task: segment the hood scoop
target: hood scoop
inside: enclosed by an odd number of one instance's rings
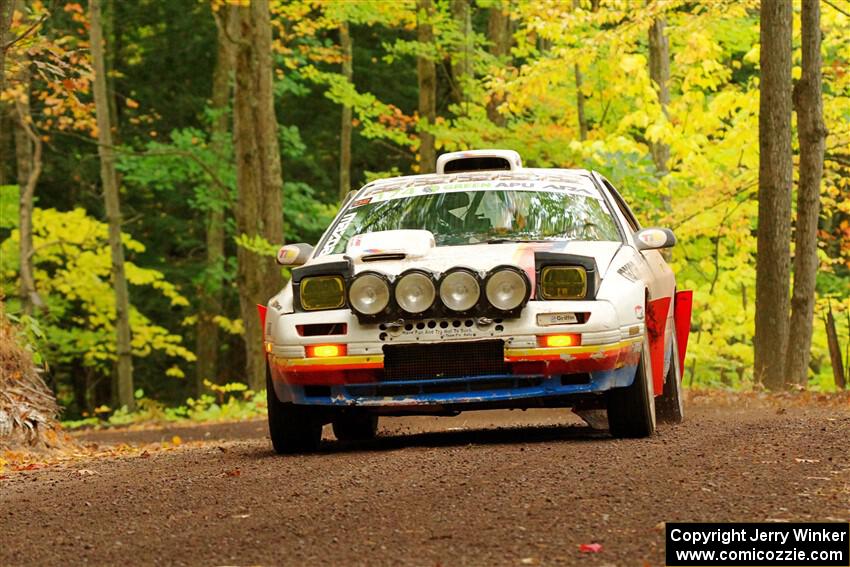
[[[435,240],[433,234],[426,230],[391,230],[389,231],[380,231],[356,235],[349,240],[346,253],[354,262],[369,262],[399,260],[426,257],[435,246]]]
[[[403,253],[379,253],[377,254],[371,254],[360,257],[360,261],[365,262],[392,261],[396,261],[403,260],[408,256]]]

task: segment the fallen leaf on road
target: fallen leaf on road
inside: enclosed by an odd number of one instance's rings
[[[532,557],[527,557],[521,559],[520,563],[524,565],[536,565],[538,562],[536,558]]]
[[[229,471],[226,471],[225,475],[229,477],[237,477],[241,475],[241,470],[237,468]]]
[[[173,445],[178,446],[182,444],[182,440],[180,436],[176,435],[174,436],[173,436],[171,441]]]
[[[602,551],[602,545],[598,543],[593,543],[589,544],[579,544],[579,551],[583,553],[598,553]]]
[[[817,459],[797,458],[794,460],[798,463],[819,463],[820,461],[821,460]]]
[[[100,474],[93,470],[89,469],[79,469],[76,473],[82,476],[91,476]]]
[[[150,457],[150,453],[146,450],[145,450],[140,454],[140,458],[148,458]]]

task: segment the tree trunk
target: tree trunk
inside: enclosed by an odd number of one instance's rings
[[[352,127],[352,108],[348,105],[343,105],[342,109],[340,134],[339,191],[340,202],[344,200],[351,188],[351,149]],[[340,44],[343,58],[342,67],[342,74],[350,84],[353,80],[353,52],[348,22],[342,22],[340,26]]]
[[[841,350],[837,334],[835,320],[832,312],[831,305],[828,305],[827,313],[824,319],[831,364],[833,372],[835,386],[839,390],[844,390],[846,386],[846,382],[842,360]]]
[[[786,383],[787,378],[784,355],[788,341],[789,312],[791,187],[792,174],[791,122],[792,102],[791,97],[792,9],[791,0],[763,0],[760,9],[760,64],[761,70],[759,132],[759,172],[755,335],[754,342],[756,379],[771,389],[781,389]]]
[[[576,62],[574,65],[574,72],[576,89],[577,111],[577,115],[579,127],[579,135],[581,142],[587,139],[588,128],[585,110],[585,96],[582,89],[583,81],[580,65]],[[580,9],[580,0],[573,0],[573,9]]]
[[[218,383],[219,329],[213,318],[222,314],[223,306],[222,299],[224,282],[221,276],[225,257],[225,204],[228,197],[217,184],[212,184],[212,190],[217,192],[214,205],[207,215],[206,240],[206,264],[207,274],[202,285],[196,335],[196,391],[199,395],[205,391],[204,380]],[[230,130],[227,108],[231,97],[230,81],[234,65],[234,48],[228,36],[233,37],[236,33],[237,19],[233,5],[223,5],[216,18],[217,32],[217,53],[213,76],[211,102],[214,118],[211,128],[211,150],[221,160],[228,160],[224,142]]]
[[[13,132],[14,128],[13,126],[11,112],[7,111],[9,107],[5,105],[0,105],[0,185],[9,185],[16,176],[14,170],[14,161],[11,156],[13,150],[12,146]]]
[[[102,25],[105,42],[111,47],[105,52],[105,66],[107,81],[107,87],[109,106],[110,124],[112,128],[113,142],[114,145],[120,145],[120,126],[116,85],[115,66],[115,59],[118,47],[117,36],[115,32],[115,4],[114,0],[106,0],[106,4],[105,8],[102,12]],[[117,179],[120,187],[121,181],[120,174]]]
[[[18,183],[20,188],[19,207],[19,231],[20,235],[19,246],[22,308],[25,314],[32,314],[35,308],[43,307],[43,303],[37,291],[35,284],[33,261],[33,228],[32,219],[35,189],[42,171],[42,141],[33,129],[29,100],[29,72],[25,71],[27,76],[25,85],[26,93],[23,99],[16,102],[17,123],[15,133],[18,162]]]
[[[112,260],[112,277],[115,294],[116,312],[116,332],[117,378],[113,394],[119,406],[125,406],[131,410],[135,408],[131,346],[131,335],[129,321],[129,297],[124,262],[124,252],[121,239],[121,217],[119,191],[116,172],[105,70],[105,61],[101,17],[101,9],[100,0],[90,0],[90,41],[94,76],[93,87],[98,133],[98,148],[101,165],[101,174],[108,227],[108,234]]]
[[[803,0],[801,16],[802,50],[802,75],[794,90],[794,105],[797,113],[798,131],[800,151],[795,241],[794,278],[791,302],[791,316],[789,329],[793,330],[794,340],[789,339],[786,363],[789,380],[803,385],[807,383],[813,328],[816,277],[818,269],[818,223],[820,208],[820,188],[824,162],[824,150],[826,131],[823,119],[821,68],[821,37],[819,0]]]
[[[271,30],[268,0],[252,0],[249,6],[239,6],[239,42],[237,47],[234,100],[234,142],[237,165],[238,200],[236,210],[237,229],[239,234],[249,237],[260,236],[272,244],[281,243],[283,236],[282,182],[277,120],[275,115],[272,87],[272,75]],[[265,361],[263,351],[263,336],[256,305],[267,303],[268,299],[280,289],[282,283],[279,269],[273,257],[257,254],[241,246],[237,253],[238,268],[237,273],[241,312],[245,330],[246,356],[246,379],[251,389],[262,390],[265,385]]]
[[[14,0],[0,0],[0,47],[0,75],[0,93],[5,89],[5,61],[6,51],[4,48],[7,42],[6,36],[10,26],[13,10]]]
[[[22,86],[23,96],[14,102],[14,111],[12,115],[15,127],[14,137],[15,141],[17,168],[17,181],[19,188],[19,249],[22,310],[26,314],[32,314],[35,308],[44,306],[35,286],[33,262],[33,234],[32,217],[35,189],[42,170],[42,143],[33,128],[30,103],[30,91],[31,77],[29,56],[23,51],[20,55],[20,69],[16,78],[17,83]],[[23,14],[25,6],[22,0],[17,0],[15,9]]]
[[[663,18],[658,18],[652,22],[649,33],[649,47],[650,77],[656,92],[659,104],[664,115],[667,116],[667,108],[670,102],[669,87],[670,66],[669,53],[669,43],[665,33],[665,22]],[[650,146],[653,159],[659,178],[667,175],[669,171],[668,166],[670,155],[670,149],[668,144],[661,142],[651,142]],[[670,196],[666,193],[661,196],[662,205],[665,211],[671,211]]]
[[[471,13],[469,0],[451,0],[451,10],[453,19],[459,35],[459,39],[451,58],[451,66],[453,83],[452,92],[454,100],[459,104],[465,101],[466,91],[473,72],[474,48],[474,38],[471,20]]]
[[[491,54],[500,59],[507,57],[510,51],[511,34],[510,33],[510,20],[501,3],[495,3],[489,8],[488,21],[488,29],[487,33],[490,44],[490,50]],[[499,126],[505,126],[505,117],[497,111],[498,107],[503,101],[502,96],[497,94],[491,93],[490,99],[487,105],[487,114],[490,121]]]
[[[581,141],[585,141],[587,139],[588,127],[585,112],[585,97],[582,91],[583,80],[579,64],[577,62],[574,67],[576,89],[577,107],[577,114],[579,126],[579,136]]]
[[[418,57],[417,63],[419,94],[420,141],[419,154],[419,165],[421,173],[429,173],[434,171],[436,162],[435,139],[433,134],[428,130],[434,123],[436,119],[436,73],[434,59],[429,55]],[[417,0],[418,17],[417,32],[417,38],[420,44],[429,48],[433,46],[434,38],[431,20],[434,14],[434,8],[432,0]]]

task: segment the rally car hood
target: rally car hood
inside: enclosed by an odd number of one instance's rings
[[[458,265],[478,271],[486,271],[501,265],[511,265],[519,267],[528,273],[532,282],[535,268],[534,251],[558,252],[595,258],[600,275],[604,277],[607,269],[622,243],[609,241],[565,241],[485,243],[455,246],[435,246],[431,234],[426,231],[398,231],[372,233],[362,241],[353,238],[345,254],[324,255],[312,260],[310,264],[338,261],[347,257],[352,261],[355,274],[365,271],[377,271],[389,275],[397,275],[410,268],[419,268],[441,273]]]

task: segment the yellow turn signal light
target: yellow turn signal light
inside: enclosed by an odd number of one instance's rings
[[[577,346],[581,344],[581,334],[570,334],[548,335],[538,336],[538,345],[544,347],[562,347]]]
[[[324,345],[310,345],[306,347],[306,353],[308,358],[324,358],[342,356],[346,355],[347,350],[346,345],[336,344],[326,344]]]

